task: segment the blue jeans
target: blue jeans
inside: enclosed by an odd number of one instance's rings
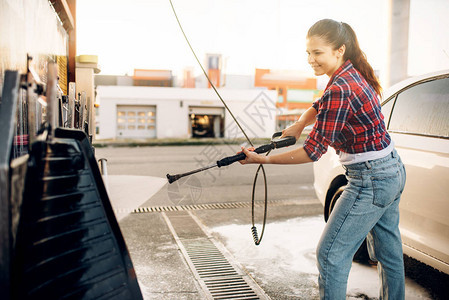
[[[400,197],[405,185],[406,176],[404,167],[397,152],[393,150],[391,154],[383,158],[361,163],[345,166],[348,185],[337,202],[326,225],[317,248],[317,255],[319,274],[319,286],[321,299],[346,299],[347,281],[354,255],[366,237],[371,259],[378,261],[378,269],[381,283],[380,294],[380,299],[400,300],[405,298],[405,279],[401,238],[398,226],[399,222],[399,206]]]

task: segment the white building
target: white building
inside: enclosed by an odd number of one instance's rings
[[[97,86],[97,101],[100,105],[97,119],[98,125],[97,139],[144,138],[179,138],[202,137],[222,137],[230,139],[242,137],[243,135],[229,113],[213,90],[204,88],[147,87],[141,86]],[[264,89],[238,89],[222,88],[218,91],[249,137],[270,137],[275,132],[277,92]]]

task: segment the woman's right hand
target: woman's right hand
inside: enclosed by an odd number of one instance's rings
[[[244,160],[240,160],[239,163],[243,165],[248,164],[262,164],[266,162],[266,156],[258,154],[255,151],[254,153],[255,149],[254,147],[247,148],[241,147],[242,151],[237,153],[238,154],[242,153],[241,152],[245,153],[246,156]]]

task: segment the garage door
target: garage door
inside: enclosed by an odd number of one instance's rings
[[[117,137],[122,138],[156,138],[156,106],[117,106]]]

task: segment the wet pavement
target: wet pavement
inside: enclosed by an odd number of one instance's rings
[[[282,174],[290,180],[301,180],[294,186],[288,181],[289,190],[285,181],[271,180],[271,190],[275,191],[268,208],[268,219],[262,243],[255,247],[251,233],[251,207],[248,200],[253,178],[243,181],[241,171],[238,167],[222,172],[220,182],[215,182],[212,177],[203,175],[194,180],[183,179],[176,185],[168,185],[162,174],[166,169],[154,167],[144,175],[145,163],[138,163],[139,157],[135,151],[134,163],[129,151],[119,155],[113,148],[98,152],[104,157],[108,158],[109,174],[106,179],[111,200],[135,268],[144,299],[221,299],[215,293],[235,299],[233,292],[247,295],[246,300],[253,296],[262,299],[318,299],[317,270],[315,263],[315,248],[324,225],[321,205],[315,197],[310,176],[311,167],[278,169],[272,168],[268,170],[269,174]],[[354,263],[348,282],[348,299],[378,299],[378,274],[375,266]],[[406,285],[406,299],[432,299],[427,290],[408,278]],[[195,168],[175,159],[166,164],[183,171]],[[263,208],[259,201],[256,210],[257,227],[260,234]],[[141,149],[143,157],[148,157],[148,151],[174,150],[173,149]],[[179,149],[181,158],[189,151],[196,152],[197,148]],[[212,285],[220,278],[228,280],[226,284]],[[223,273],[209,275],[210,267]],[[222,291],[223,286],[231,286],[235,289]],[[220,203],[235,204],[220,207]],[[139,207],[143,208],[140,213],[134,210]]]
[[[248,277],[263,290],[268,299],[318,299],[317,273],[315,262],[315,247],[324,224],[322,215],[315,213],[321,207],[309,203],[268,208],[275,214],[285,210],[306,215],[267,223],[263,239],[259,246],[254,245],[251,234],[251,224],[240,221],[247,218],[248,209],[231,209],[203,210],[184,212],[135,213],[119,222],[129,248],[143,294],[145,299],[207,299],[209,295],[201,285],[187,262],[190,258],[182,251],[167,223],[166,217],[176,223],[175,230],[177,237],[182,236],[183,242],[210,238],[221,245],[231,255],[230,262],[241,266],[240,275]],[[348,285],[348,299],[376,299],[378,292],[378,279],[376,266],[354,263],[350,275]],[[424,289],[411,280],[407,280],[406,299],[432,299]],[[193,226],[188,224],[195,216],[203,226]],[[204,232],[209,233],[209,237]]]
[[[320,233],[324,227],[322,215],[315,216],[294,218],[283,221],[271,223],[268,229],[265,242],[257,247],[253,247],[249,237],[244,234],[245,225],[229,225],[212,228],[225,242],[226,246],[254,277],[261,281],[261,286],[269,295],[273,295],[273,299],[318,299],[317,279],[318,273],[316,266],[315,246],[318,242]],[[378,289],[379,283],[376,265],[354,263],[348,281],[347,295],[349,299],[374,299],[378,297]],[[431,299],[430,295],[421,287],[411,280],[407,278],[406,289],[406,299]]]

